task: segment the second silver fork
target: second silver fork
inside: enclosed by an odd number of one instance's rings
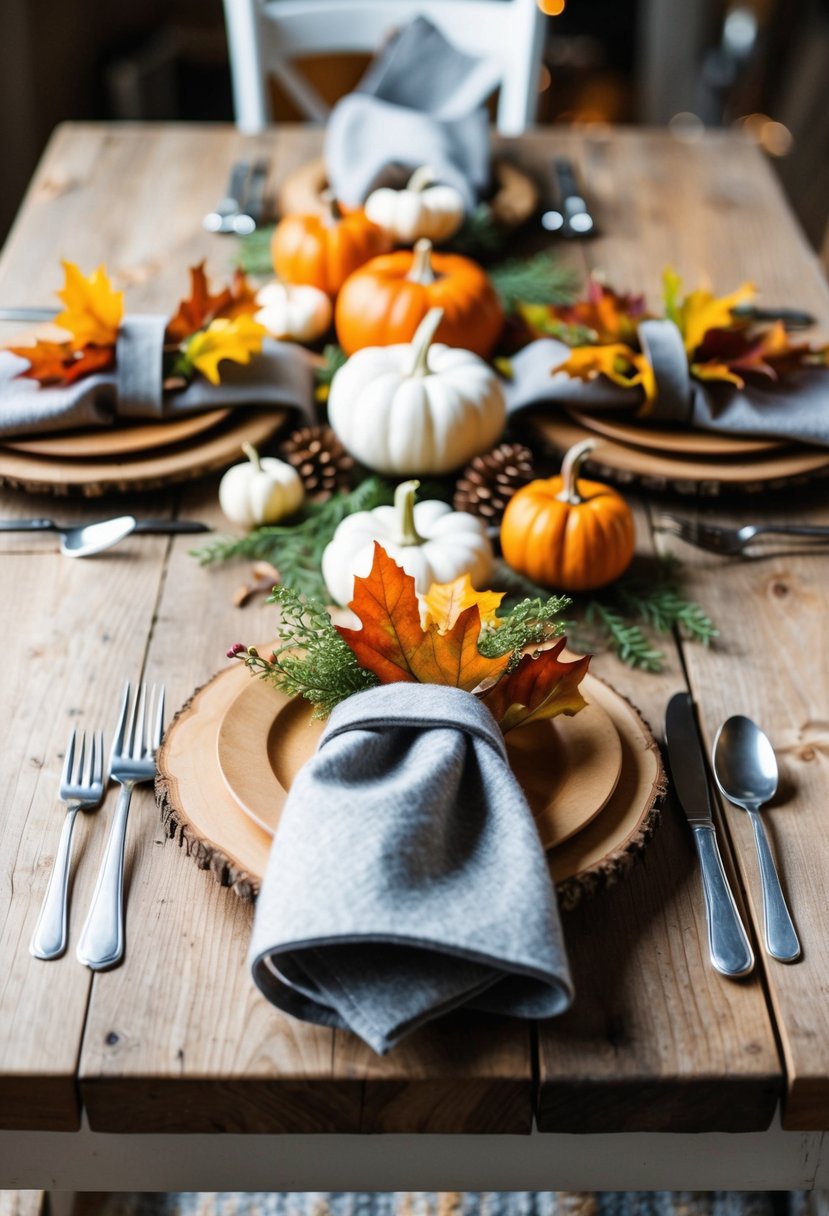
[[[110,777],[122,786],[91,904],[76,952],[79,960],[93,970],[101,970],[114,966],[123,958],[125,939],[124,916],[124,872],[127,820],[133,789],[138,784],[152,780],[155,774],[155,754],[160,744],[164,725],[164,685],[158,686],[148,699],[146,685],[142,684],[132,703],[129,682],[125,689],[110,761]],[[156,707],[150,710],[153,699]]]

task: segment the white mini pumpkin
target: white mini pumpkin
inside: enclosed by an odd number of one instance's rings
[[[296,511],[304,499],[304,486],[296,470],[284,461],[269,457],[260,458],[253,445],[244,444],[242,449],[248,457],[248,461],[228,469],[222,477],[219,488],[219,500],[222,511],[233,522],[248,528],[267,523],[275,523]]]
[[[436,184],[434,172],[429,166],[423,166],[415,171],[405,188],[401,190],[381,187],[371,193],[365,203],[365,215],[401,244],[413,244],[417,239],[426,238],[435,243],[447,240],[458,231],[464,220],[464,201],[459,191],[452,186]]]
[[[323,552],[321,567],[324,580],[334,602],[346,606],[353,597],[355,576],[368,576],[373,562],[375,542],[379,542],[386,551],[415,581],[415,591],[424,595],[434,582],[447,583],[468,572],[477,588],[486,587],[492,572],[493,558],[492,549],[482,522],[471,514],[453,511],[448,504],[437,500],[414,503],[418,481],[409,481],[397,486],[394,506],[385,506],[347,516],[338,526],[331,541]]]
[[[469,351],[430,342],[444,313],[434,308],[424,317],[411,343],[365,348],[356,352],[332,379],[328,405],[330,424],[349,453],[369,468],[391,475],[443,474],[462,466],[471,458],[490,449],[501,435],[506,417],[505,399],[497,374],[483,359]]]
[[[260,307],[254,319],[266,328],[273,338],[301,342],[312,342],[323,336],[332,324],[332,305],[328,295],[311,285],[292,285],[275,281],[265,286],[257,293],[256,300]]]

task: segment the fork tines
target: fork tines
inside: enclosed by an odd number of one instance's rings
[[[86,757],[87,739],[85,730],[81,733],[80,750],[77,765],[75,765],[75,749],[78,729],[72,728],[67,745],[61,779],[61,788],[70,789],[82,786],[89,787],[95,783],[103,781],[104,745],[103,732],[92,733],[88,761]]]
[[[125,686],[118,723],[112,749],[112,755],[127,756],[136,761],[154,753],[160,745],[164,726],[165,689],[163,684],[153,685],[148,695],[146,682],[142,682],[135,698],[131,700],[131,686],[128,681]],[[154,719],[154,726],[151,734],[148,726]]]

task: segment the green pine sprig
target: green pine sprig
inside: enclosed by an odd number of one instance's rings
[[[251,234],[239,238],[236,251],[235,263],[246,275],[271,277],[273,273],[273,267],[271,247],[275,225],[267,225],[258,228]]]
[[[507,313],[512,312],[520,304],[564,305],[573,301],[580,284],[580,276],[572,267],[562,263],[552,254],[541,252],[525,258],[511,259],[490,268],[489,275]]]
[[[508,671],[516,667],[527,647],[540,645],[562,635],[567,627],[558,618],[560,614],[571,602],[567,596],[527,597],[512,606],[504,615],[498,628],[484,631],[479,640],[479,649],[486,657],[495,658],[507,654],[511,655]]]

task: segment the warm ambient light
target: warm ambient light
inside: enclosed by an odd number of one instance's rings
[[[789,128],[782,123],[774,120],[762,113],[753,113],[742,117],[738,120],[738,124],[746,135],[758,143],[769,155],[777,157],[785,156],[790,152],[794,142],[794,138]]]
[[[541,67],[539,76],[538,91],[540,93],[547,91],[550,87],[552,83],[552,76],[548,67],[544,63]]]
[[[565,10],[566,0],[537,0],[538,7],[543,14],[553,17],[558,16]]]

